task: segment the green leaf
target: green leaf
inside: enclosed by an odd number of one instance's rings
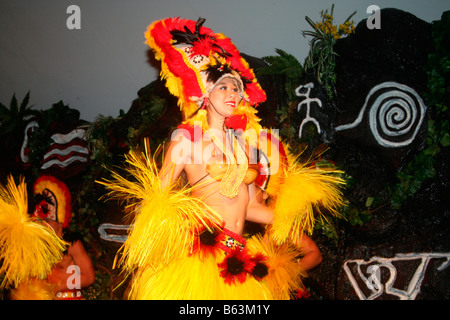
[[[449,133],[445,133],[443,137],[440,140],[441,145],[444,147],[446,147],[450,145],[450,137]]]
[[[15,95],[14,93],[10,103],[10,110],[11,114],[18,114],[18,105],[17,100]]]
[[[27,107],[28,104],[30,99],[30,92],[28,92],[22,102],[20,106],[20,112],[23,113]]]
[[[375,199],[374,197],[368,197],[366,200],[365,206],[368,208],[371,207],[371,206],[373,203]]]

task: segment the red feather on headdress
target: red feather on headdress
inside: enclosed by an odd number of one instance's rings
[[[224,64],[238,74],[245,86],[244,93],[250,105],[254,106],[266,100],[266,94],[258,83],[252,70],[229,38],[222,34],[214,32],[210,29],[203,26],[204,18],[197,21],[176,18],[168,18],[152,23],[146,33],[147,43],[155,52],[156,59],[161,60],[161,76],[166,79],[166,85],[171,93],[178,97],[180,108],[189,117],[199,106],[195,103],[201,100],[207,93],[206,88],[207,70],[213,67],[219,68]],[[198,60],[194,59],[199,56]]]

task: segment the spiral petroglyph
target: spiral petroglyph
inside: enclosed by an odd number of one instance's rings
[[[359,125],[366,113],[366,110],[369,106],[368,116],[368,120],[371,131],[377,142],[382,146],[390,148],[402,147],[410,144],[415,138],[423,122],[427,108],[421,98],[413,88],[396,82],[384,82],[372,88],[366,97],[365,102],[356,120],[352,123],[336,127],[335,130],[340,131],[351,129]]]

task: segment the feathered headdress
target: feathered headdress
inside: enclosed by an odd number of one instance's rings
[[[28,213],[27,191],[26,184],[22,177],[20,182],[17,186],[12,176],[8,176],[7,186],[0,185],[0,261],[2,262],[0,266],[0,274],[4,274],[4,278],[0,283],[0,289],[11,286],[16,287],[23,281],[27,281],[33,278],[37,278],[42,279],[46,278],[52,267],[61,260],[67,243],[60,239],[53,230],[48,225],[33,220]]]
[[[34,195],[38,200],[33,216],[36,216],[43,219],[48,218],[61,223],[63,228],[67,228],[72,217],[71,194],[66,184],[52,176],[44,175],[37,179],[33,187],[33,191]],[[56,210],[56,216],[52,217],[49,216],[49,206],[54,206]]]
[[[151,24],[145,34],[148,46],[154,50],[156,59],[161,61],[161,77],[166,80],[166,85],[172,95],[176,96],[185,121],[177,128],[184,129],[183,134],[187,135],[190,140],[195,141],[203,135],[198,134],[208,130],[207,113],[205,102],[210,92],[221,79],[231,77],[237,80],[241,101],[231,116],[225,120],[224,125],[229,129],[244,131],[251,128],[257,132],[261,129],[255,108],[256,104],[266,101],[266,94],[257,81],[253,71],[246,62],[230,39],[223,35],[203,26],[205,19],[200,18],[196,21],[177,18],[167,18]],[[227,178],[222,179],[220,192],[228,197],[234,197],[247,169],[248,162],[239,160],[245,159],[245,155],[242,151],[240,156],[236,154],[240,165],[227,173]],[[222,150],[228,159],[234,159],[235,155],[226,150]],[[245,138],[253,145],[257,144],[247,136]]]
[[[216,82],[225,76],[231,76],[238,79],[242,87],[243,98],[251,107],[266,101],[266,94],[257,81],[253,71],[242,57],[232,41],[223,34],[215,33],[210,29],[203,26],[205,19],[201,18],[197,21],[175,18],[167,18],[151,24],[145,34],[148,46],[154,50],[156,59],[161,60],[161,77],[166,80],[166,85],[172,94],[178,97],[178,103],[185,119],[189,118],[201,105],[205,97]]]

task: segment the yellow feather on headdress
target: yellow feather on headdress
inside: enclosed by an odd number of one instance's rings
[[[202,131],[203,132],[209,129],[209,125],[207,121],[207,111],[204,109],[199,109],[193,116],[183,121],[183,124],[187,124],[193,126],[200,126],[200,127]]]
[[[135,210],[133,225],[126,241],[123,246],[123,255],[120,261],[129,272],[139,267],[149,267],[154,268],[168,263],[173,260],[189,254],[195,239],[195,233],[205,226],[209,230],[220,225],[221,218],[204,204],[202,200],[190,196],[191,188],[186,187],[175,190],[176,182],[167,187],[163,188],[155,159],[147,155],[138,153],[132,150],[126,156],[126,160],[129,165],[127,171],[131,174],[131,178],[122,177],[118,173],[112,172],[113,180],[97,181],[107,187],[110,191],[107,195],[110,199],[131,200]]]
[[[282,183],[277,194],[274,212],[274,222],[272,226],[272,237],[278,243],[282,243],[289,239],[296,239],[300,238],[303,232],[312,233],[317,219],[323,220],[327,220],[327,216],[340,216],[338,210],[344,203],[340,187],[345,184],[345,180],[340,176],[343,172],[335,168],[306,164],[302,164],[297,161],[292,161],[285,170]]]
[[[62,260],[62,253],[65,249],[66,243],[58,237],[51,227],[45,224],[32,220],[28,212],[27,194],[26,185],[23,178],[21,178],[19,185],[16,185],[12,176],[8,176],[7,187],[0,186],[0,260],[2,264],[0,268],[0,273],[4,273],[5,275],[0,287],[3,288],[10,285],[17,286],[21,282],[30,278],[46,278],[53,265]]]
[[[256,115],[259,112],[253,107],[246,103],[245,99],[242,99],[238,107],[233,114],[234,115],[244,115],[246,116],[248,121],[247,124],[246,130],[250,129],[254,130],[258,133],[262,128],[260,124],[258,123],[262,120]]]

